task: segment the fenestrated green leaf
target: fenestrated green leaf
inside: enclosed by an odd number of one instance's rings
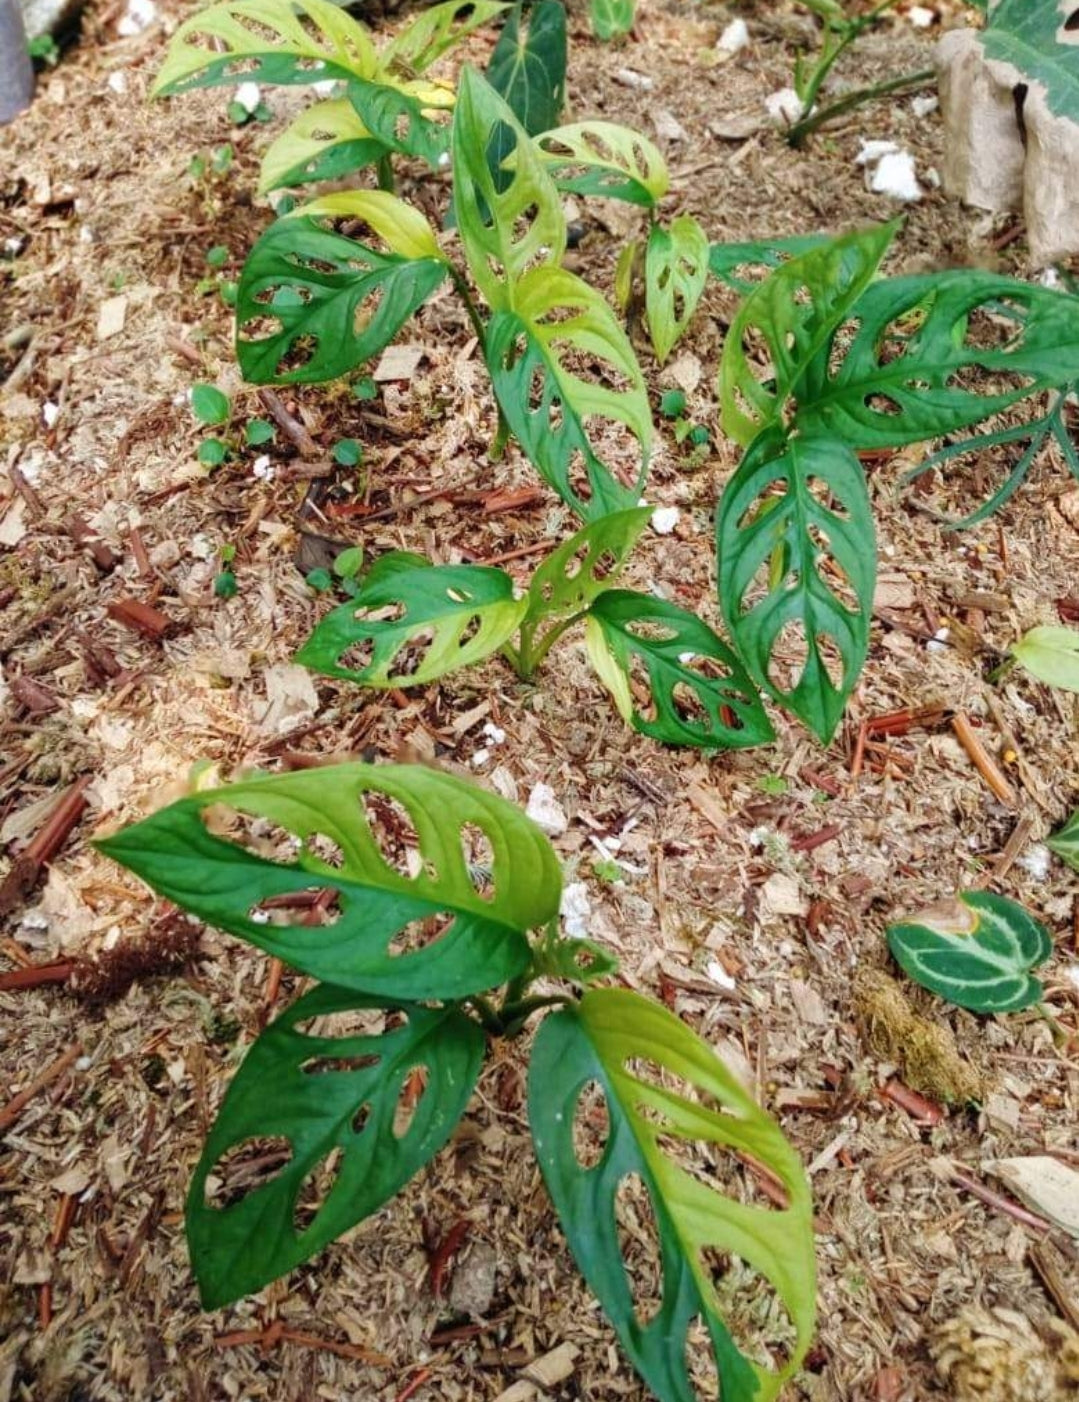
[[[669,173],[662,155],[652,143],[635,131],[614,123],[592,120],[546,130],[534,138],[534,144],[560,189],[584,195],[617,199],[648,208],[655,206],[667,192],[670,182]]]
[[[526,625],[534,625],[545,620],[575,615],[585,608],[600,594],[612,587],[650,518],[652,507],[644,506],[610,514],[584,527],[547,556],[535,572],[529,586]]]
[[[186,1213],[188,1243],[204,1309],[217,1309],[287,1273],[377,1210],[444,1146],[467,1105],[483,1061],[484,1038],[480,1027],[455,1007],[432,1009],[410,1004],[379,1005],[336,987],[318,987],[301,999],[259,1035],[234,1078],[206,1142],[189,1191]],[[384,1030],[332,1036],[301,1030],[301,1023],[365,1010]],[[257,1166],[245,1182],[242,1170],[245,1144],[255,1158],[267,1141],[277,1141],[283,1163],[275,1174]],[[410,1077],[423,1076],[423,1085],[406,1129],[397,1133],[395,1123]],[[238,1168],[233,1191],[226,1166],[222,1183],[222,1164]]]
[[[466,37],[507,9],[508,5],[500,0],[448,0],[425,10],[413,18],[379,55],[383,70],[400,72],[405,78],[423,72]]]
[[[295,660],[321,673],[348,679],[371,687],[394,688],[422,684],[479,661],[499,649],[515,633],[527,609],[528,598],[515,598],[512,578],[500,569],[476,566],[434,566],[409,555],[399,568],[386,569],[393,557],[384,557],[351,599],[325,616],[297,654]],[[370,655],[355,666],[344,660],[353,648]],[[409,653],[410,669],[401,666]]]
[[[834,320],[804,365],[804,373],[791,390],[798,401],[797,422],[805,428],[839,435],[855,450],[898,446],[955,432],[1006,409],[1026,397],[1079,378],[1079,297],[975,269],[883,279],[869,287],[842,319]]]
[[[348,100],[343,98],[319,102],[301,112],[283,133],[274,140],[263,157],[260,169],[259,193],[311,182],[341,179],[380,159],[389,149],[369,132]]]
[[[179,27],[169,44],[168,53],[151,91],[155,97],[201,87],[251,81],[270,84],[309,84],[335,78],[372,77],[378,72],[379,60],[366,28],[329,0],[227,0],[199,12]]]
[[[1046,839],[1046,845],[1073,869],[1079,872],[1079,809],[1077,809],[1062,827]]]
[[[709,250],[707,238],[699,222],[690,215],[674,218],[668,229],[657,222],[652,224],[647,241],[645,264],[646,314],[650,334],[657,359],[662,364],[685,330],[695,311],[707,281]]]
[[[1079,691],[1079,630],[1057,625],[1043,625],[1030,630],[1010,648],[1012,654],[1026,670],[1037,679],[1051,686],[1072,691]]]
[[[607,590],[596,599],[587,618],[587,644],[591,660],[626,721],[637,730],[663,742],[707,748],[742,748],[773,740],[774,732],[751,680],[733,651],[697,616],[670,603],[628,590]],[[650,714],[635,704],[630,682],[635,658],[642,662],[651,694]]]
[[[454,96],[450,88],[421,79],[397,82],[357,79],[348,84],[347,95],[360,120],[387,149],[422,160],[436,170],[450,149],[450,125],[437,120],[435,113],[448,110],[453,106]]]
[[[991,9],[987,26],[979,37],[987,57],[1004,61],[1016,67],[1028,85],[1037,85],[1044,90],[1047,106],[1056,115],[1079,123],[1079,49],[1076,44],[1075,7],[1053,0],[999,0]]]
[[[743,302],[725,340],[718,378],[724,430],[741,445],[746,447],[761,427],[781,419],[789,398],[796,393],[802,376],[824,347],[825,358],[838,328],[844,323],[869,284],[899,227],[894,222],[840,237],[789,260],[758,285]],[[767,370],[754,372],[753,358],[762,350],[769,363]],[[807,396],[807,407],[812,407],[814,396]]]
[[[257,383],[321,382],[345,374],[382,350],[447,275],[447,262],[421,213],[384,191],[350,191],[321,198],[276,221],[257,242],[243,267],[237,299],[237,350],[244,377]],[[326,220],[363,221],[381,241],[385,251],[322,226]]]
[[[904,971],[917,983],[958,1006],[980,1013],[996,1013],[1020,1010],[1042,998],[1042,984],[1029,973],[1052,954],[1052,942],[1045,927],[1016,902],[976,889],[888,927],[887,937],[891,952]]]
[[[533,136],[557,125],[564,104],[567,57],[566,14],[561,0],[536,0],[527,7],[519,0],[508,15],[488,65],[487,79],[494,90],[503,97],[525,132]]]
[[[751,292],[762,278],[742,275],[740,270],[761,269],[762,274],[780,267],[790,258],[804,254],[830,241],[829,235],[805,235],[759,241],[718,243],[711,246],[709,254],[709,272],[738,292]]]
[[[565,221],[558,192],[530,140],[504,99],[474,70],[466,66],[461,75],[453,125],[454,211],[464,250],[474,281],[492,309],[514,306],[519,281],[530,267],[557,269],[566,247]],[[494,153],[501,162],[512,157],[513,168],[509,175],[496,164],[497,180],[489,159]]]
[[[767,429],[753,442],[723,493],[716,518],[720,605],[735,645],[751,676],[825,742],[831,738],[866,658],[876,570],[874,524],[863,472],[851,450],[837,438],[796,434],[788,438],[778,429]],[[783,666],[800,660],[784,656],[788,646],[797,648],[805,662],[793,683],[782,676]],[[784,632],[796,635],[787,644]]]
[[[591,0],[590,14],[593,31],[599,39],[604,41],[629,32],[633,24],[635,13],[635,0]]]
[[[425,767],[346,764],[280,775],[263,775],[182,799],[97,844],[105,854],[131,869],[161,895],[218,928],[229,931],[316,978],[379,996],[425,999],[458,998],[492,987],[523,971],[530,957],[524,931],[543,925],[558,911],[561,887],[559,866],[544,834],[511,805],[448,774]],[[203,814],[215,805],[281,826],[301,842],[293,860],[275,861],[209,831]],[[417,875],[406,874],[385,855],[364,806],[393,800],[404,809],[413,828]],[[290,908],[277,898],[326,889],[337,893],[332,924],[271,923]],[[473,881],[462,839],[466,824],[482,830],[492,851],[490,887],[481,891]],[[447,914],[449,926],[417,950],[390,951],[394,938],[410,924]],[[336,865],[315,854],[315,838],[326,838],[340,856]]]
[[[485,354],[495,394],[510,428],[541,475],[575,511],[588,521],[638,504],[650,453],[652,423],[643,376],[628,338],[602,296],[579,277],[559,267],[539,267],[524,274],[513,286],[511,307],[494,313],[488,327]],[[631,483],[626,486],[600,457],[597,442],[613,431],[631,438],[632,461],[623,470]]]
[[[698,1402],[687,1364],[687,1332],[695,1317],[702,1317],[711,1339],[723,1402],[771,1402],[798,1367],[810,1343],[816,1318],[811,1195],[801,1163],[773,1120],[762,1111],[710,1047],[663,1007],[621,988],[587,991],[579,1004],[547,1018],[536,1036],[529,1073],[529,1118],[538,1162],[575,1260],[614,1327],[627,1356],[660,1402]],[[737,1257],[766,1281],[793,1324],[794,1340],[786,1366],[778,1371],[746,1356],[735,1343],[721,1315],[705,1251]],[[638,1177],[647,1192],[658,1233],[662,1272],[662,1302],[646,1324],[638,1316],[620,1245],[616,1206],[620,1184]],[[716,1155],[749,1155],[778,1178],[789,1197],[789,1206],[779,1210],[721,1191]],[[609,1124],[601,1158],[586,1168],[575,1150],[575,1125],[584,1091],[594,1084],[601,1090]],[[684,1165],[695,1144],[706,1149],[710,1182],[703,1181]]]

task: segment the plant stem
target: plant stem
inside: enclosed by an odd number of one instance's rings
[[[547,655],[554,643],[571,627],[587,615],[589,608],[585,607],[551,628],[538,644],[533,644],[535,624],[532,629],[522,628],[520,649],[517,670],[522,679],[530,680]]]
[[[801,147],[809,135],[831,120],[859,106],[904,88],[920,86],[934,79],[936,73],[931,69],[926,69],[883,82],[848,94],[835,102],[804,117],[787,132],[787,140],[793,147]]]
[[[391,157],[388,152],[377,160],[377,177],[379,189],[392,194],[396,192],[396,184]]]
[[[568,1005],[574,1000],[564,993],[555,995],[536,996],[503,1006],[501,1013],[503,1024],[502,1036],[511,1038],[519,1035],[528,1019],[534,1012],[547,1007]]]
[[[486,329],[466,279],[461,270],[451,263],[450,274],[455,287],[464,304],[466,311],[482,350],[486,352]],[[496,461],[500,458],[511,435],[511,431],[500,405],[497,405],[498,423],[495,438],[488,453],[492,461]]]

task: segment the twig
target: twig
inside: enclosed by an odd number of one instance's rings
[[[479,556],[468,550],[462,550],[462,556],[471,563],[479,565],[490,566],[500,565],[521,558],[527,557],[548,550],[555,542],[549,539],[545,539],[530,545],[489,557]]]
[[[951,1180],[957,1186],[962,1188],[987,1205],[1010,1216],[1032,1229],[1048,1233],[1051,1229],[1051,1224],[1045,1219],[1030,1211],[1018,1203],[999,1194],[953,1167],[951,1171]]]
[[[268,1353],[281,1342],[287,1342],[332,1353],[337,1356],[379,1367],[387,1367],[392,1362],[387,1356],[357,1345],[343,1344],[290,1328],[278,1318],[260,1330],[235,1331],[215,1337],[214,1343],[217,1348],[226,1348],[257,1345],[263,1353]]]
[[[791,852],[810,852],[821,846],[834,841],[842,832],[841,826],[832,824],[812,833],[793,838],[789,844]]]
[[[82,1044],[73,1044],[22,1091],[17,1094],[0,1112],[0,1132],[4,1132],[17,1121],[22,1112],[40,1091],[64,1074],[82,1053]]]
[[[1004,848],[993,867],[987,872],[982,874],[981,883],[975,884],[988,884],[1000,882],[1012,867],[1028,842],[1033,826],[1033,818],[1028,814],[1023,814],[1017,822]]]
[[[30,989],[53,983],[67,983],[75,964],[70,960],[56,960],[48,963],[26,967],[0,974],[0,992],[11,992],[22,989]]]
[[[203,361],[203,356],[197,348],[181,336],[169,333],[165,338],[165,344],[170,350],[196,368],[201,368]]]
[[[316,457],[320,451],[304,424],[290,413],[279,396],[271,388],[264,388],[259,391],[259,399],[263,406],[304,458]]]
[[[910,1116],[915,1122],[928,1126],[935,1126],[941,1123],[945,1116],[943,1108],[929,1100],[897,1079],[893,1077],[880,1091],[881,1097],[892,1102]]]
[[[1049,1241],[1031,1243],[1028,1255],[1047,1292],[1051,1297],[1062,1314],[1075,1330],[1079,1331],[1079,1306],[1056,1258],[1056,1250]]]
[[[857,780],[862,772],[868,731],[868,723],[863,721],[859,727],[850,767],[850,775],[852,780]]]
[[[16,859],[0,886],[0,916],[10,914],[34,887],[42,871],[56,856],[79,821],[87,805],[85,791],[90,781],[89,776],[83,776],[68,788],[55,806],[40,830]]]
[[[47,510],[44,502],[20,468],[12,467],[9,471],[10,478],[17,491],[21,495],[34,516],[44,516]]]
[[[422,1367],[413,1377],[410,1381],[397,1395],[394,1402],[407,1402],[432,1375],[432,1370],[428,1367]]]
[[[429,1284],[432,1295],[437,1299],[442,1297],[446,1269],[450,1261],[460,1248],[469,1234],[471,1224],[467,1219],[461,1218],[453,1225],[442,1240],[429,1254]]]
[[[956,735],[975,767],[997,799],[1007,807],[1016,808],[1018,804],[1017,796],[1008,780],[984,748],[966,715],[960,712],[953,716],[951,723]]]

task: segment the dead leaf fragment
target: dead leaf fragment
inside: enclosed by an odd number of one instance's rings
[[[125,325],[128,302],[127,296],[120,295],[107,299],[102,303],[99,312],[96,333],[97,341],[103,341],[109,339],[123,330]]]
[[[318,709],[318,695],[309,673],[304,667],[290,664],[279,664],[267,668],[265,674],[267,705],[258,722],[258,728],[263,735],[272,736],[284,734],[312,718]]]
[[[403,344],[405,345],[392,345],[386,349],[373,373],[373,379],[378,383],[397,381],[408,381],[412,379],[426,353],[423,346]]]
[[[761,912],[763,917],[774,916],[805,916],[808,912],[809,904],[807,898],[802,893],[797,879],[789,873],[776,872],[766,881],[761,891]]]

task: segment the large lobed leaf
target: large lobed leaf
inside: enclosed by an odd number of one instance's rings
[[[961,1007],[984,1014],[1019,1010],[1039,1001],[1043,992],[1041,983],[1028,972],[1049,958],[1053,945],[1045,926],[1014,901],[979,890],[961,892],[958,898],[888,927],[888,945],[903,970],[920,985]]]
[[[657,360],[662,364],[684,332],[695,311],[707,282],[709,259],[709,245],[703,229],[695,217],[684,215],[674,219],[668,229],[657,222],[652,224],[647,241],[645,261],[646,317]]]
[[[720,604],[731,636],[752,677],[827,743],[833,734],[867,655],[876,566],[873,517],[861,465],[845,443],[837,438],[796,433],[788,438],[779,429],[768,429],[754,441],[722,495],[716,520]],[[784,638],[792,632],[805,660],[793,684],[780,679]],[[829,652],[839,673],[834,679],[827,665]],[[839,593],[839,585],[853,594],[853,602]]]
[[[186,1212],[188,1242],[204,1309],[216,1309],[259,1289],[307,1259],[387,1202],[447,1141],[467,1105],[482,1062],[485,1041],[481,1028],[458,1009],[389,1004],[385,1030],[375,1035],[320,1035],[301,1030],[311,1020],[380,1006],[339,988],[321,987],[304,996],[260,1035],[237,1072],[207,1139],[189,1191]],[[219,1205],[206,1199],[215,1170],[227,1156],[268,1141],[283,1140],[278,1149],[288,1160],[269,1181],[255,1180],[232,1201]],[[394,1122],[419,1076],[424,1078],[407,1127],[398,1133]],[[319,1170],[330,1179],[309,1220],[305,1220],[305,1187],[314,1199]]]
[[[751,292],[761,280],[761,276],[782,266],[792,257],[798,256],[817,248],[829,241],[828,235],[803,235],[746,242],[728,242],[711,245],[709,253],[709,270],[712,275],[736,291]],[[749,275],[755,270],[763,270],[759,276]]]
[[[369,132],[349,100],[342,98],[318,102],[301,112],[271,144],[260,163],[259,193],[311,182],[342,179],[377,161],[387,153],[387,147]]]
[[[528,607],[527,598],[515,598],[512,578],[500,569],[476,566],[434,566],[420,557],[396,552],[381,558],[355,595],[325,616],[295,657],[297,661],[321,673],[352,680],[363,685],[390,688],[424,684],[479,661],[499,649],[516,631]],[[358,667],[342,661],[350,649],[368,647],[371,656]],[[406,649],[418,653],[409,671],[399,670]]]
[[[494,313],[488,326],[485,353],[494,391],[510,428],[542,476],[575,511],[588,521],[638,504],[651,446],[652,422],[643,377],[629,340],[602,296],[579,277],[559,267],[539,267],[521,275],[513,286],[511,305]],[[612,432],[632,442],[632,481],[627,486],[602,459],[603,437]]]
[[[503,97],[525,132],[533,136],[557,125],[564,104],[567,57],[566,12],[561,0],[539,0],[527,7],[519,0],[508,15],[488,65],[487,78],[494,90]]]
[[[555,855],[540,830],[510,805],[447,774],[423,767],[348,764],[282,775],[263,775],[185,798],[98,843],[102,852],[135,872],[158,893],[212,925],[239,936],[310,975],[355,990],[391,997],[450,999],[481,991],[522,972],[530,959],[525,931],[546,923],[559,909],[561,878]],[[273,861],[208,830],[205,810],[221,805],[286,829],[300,842],[294,861]],[[406,812],[417,837],[417,875],[406,875],[384,855],[366,814],[365,798],[374,795],[381,802],[396,801]],[[271,923],[267,900],[326,889],[337,893],[336,919],[326,926]],[[466,824],[481,829],[493,853],[490,893],[482,893],[473,880],[462,837]],[[408,924],[443,914],[451,918],[448,927],[428,944],[410,952],[390,953],[391,942]],[[339,866],[317,857],[311,843],[317,836],[329,840],[339,855]]]
[[[536,570],[529,585],[525,625],[534,626],[545,621],[576,616],[613,585],[650,518],[652,507],[644,506],[611,513],[586,526],[565,541],[547,556]]]
[[[243,268],[237,299],[237,352],[245,378],[256,383],[320,382],[345,374],[382,350],[447,275],[448,266],[429,225],[418,211],[384,191],[350,191],[314,200],[272,224],[255,245]],[[323,221],[349,220],[366,225],[385,245],[384,251],[324,226]]]
[[[980,36],[986,56],[1015,65],[1029,86],[1036,84],[1044,88],[1047,104],[1055,115],[1079,122],[1079,49],[1076,42],[1075,9],[1073,5],[1046,0],[998,0],[990,11],[987,27]]]
[[[552,174],[559,189],[584,195],[616,199],[648,208],[654,207],[668,191],[670,180],[666,163],[655,145],[635,131],[611,122],[589,120],[544,131],[533,140],[541,158]]]
[[[476,30],[507,10],[509,6],[501,0],[446,0],[416,15],[380,54],[382,67],[388,71],[397,71],[406,77],[425,72],[435,62]]]
[[[378,55],[365,27],[329,0],[225,0],[198,13],[180,26],[170,43],[166,59],[154,83],[153,96],[248,80],[271,84],[309,84],[335,78],[373,78],[379,69]]]
[[[529,1074],[529,1114],[537,1159],[577,1264],[609,1317],[630,1360],[661,1402],[697,1402],[687,1365],[687,1332],[696,1316],[705,1322],[714,1350],[723,1402],[771,1402],[804,1358],[814,1327],[814,1260],[810,1193],[802,1166],[776,1126],[709,1047],[664,1008],[624,989],[589,990],[578,1005],[547,1018],[536,1037]],[[768,1281],[793,1322],[796,1339],[789,1362],[775,1370],[741,1353],[722,1317],[704,1252],[710,1250],[736,1256]],[[638,1317],[619,1241],[615,1204],[621,1183],[638,1176],[647,1191],[658,1231],[662,1270],[662,1303],[646,1325]],[[779,1210],[735,1200],[681,1165],[679,1151],[694,1147],[747,1155],[777,1177],[789,1196],[789,1206]],[[578,1158],[573,1137],[582,1094],[592,1083],[600,1087],[609,1123],[601,1159],[589,1168]]]
[[[625,719],[637,730],[667,744],[689,745],[704,749],[741,748],[771,741],[775,735],[753,683],[733,651],[699,617],[671,603],[627,590],[606,590],[596,599],[587,618],[587,644],[591,662]],[[635,661],[643,673],[637,688],[647,687],[647,710],[635,702],[633,686]]]

